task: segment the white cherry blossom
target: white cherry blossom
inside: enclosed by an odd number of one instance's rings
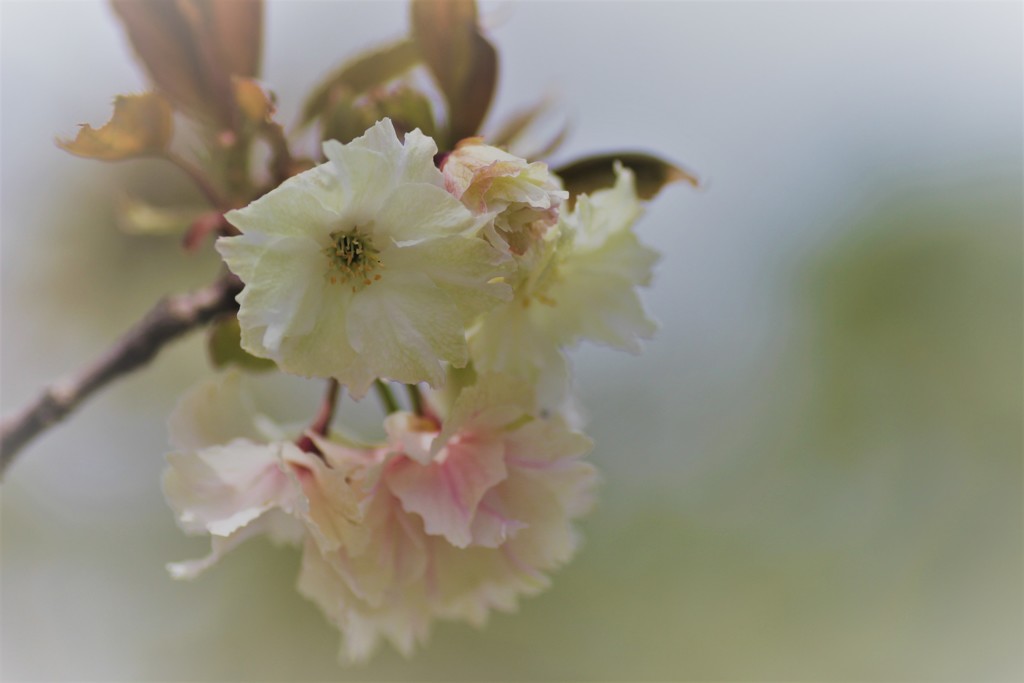
[[[292,178],[244,208],[225,215],[243,234],[219,239],[216,245],[229,267],[246,284],[239,298],[243,348],[255,355],[274,359],[283,370],[299,375],[336,377],[355,395],[362,395],[376,377],[406,382],[426,381],[435,386],[443,381],[443,361],[462,367],[468,359],[464,328],[476,315],[510,298],[509,286],[500,279],[509,270],[500,253],[474,234],[483,223],[445,189],[443,176],[433,163],[437,145],[417,130],[399,140],[389,119],[384,119],[350,144],[327,141],[323,150],[329,161]]]

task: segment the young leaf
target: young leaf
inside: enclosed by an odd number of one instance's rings
[[[456,95],[449,114],[449,134],[453,142],[478,134],[489,108],[494,95],[497,78],[498,60],[497,51],[483,35],[475,33],[472,40],[473,46],[471,68],[460,92]]]
[[[240,327],[236,315],[229,315],[221,318],[211,325],[207,341],[208,350],[211,362],[215,368],[219,369],[231,365],[235,365],[243,369],[253,371],[264,371],[276,368],[276,364],[271,360],[254,356],[242,349],[240,345]]]
[[[198,4],[202,7],[204,20],[208,23],[210,40],[215,41],[217,57],[227,75],[253,79],[259,75],[261,62],[263,23],[263,0],[199,0]]]
[[[326,140],[332,139],[340,141],[344,144],[361,135],[376,122],[385,117],[390,118],[399,136],[418,128],[426,135],[433,137],[436,131],[434,116],[429,100],[422,93],[403,85],[389,91],[377,90],[364,96],[339,95],[325,111],[322,117],[322,137]]]
[[[475,0],[452,0],[446,1],[414,0],[411,7],[413,36],[447,103],[449,123],[449,144],[477,133],[490,105],[497,79],[497,54],[494,48],[479,31]]]
[[[357,97],[343,93],[325,112],[323,116],[321,133],[324,140],[337,140],[345,144],[361,135],[377,121],[381,118],[381,113],[376,103],[368,100],[364,101],[357,105]]]
[[[113,115],[109,122],[97,130],[87,124],[83,124],[74,140],[58,139],[57,144],[63,149],[78,156],[109,161],[158,154],[166,150],[173,133],[172,109],[166,100],[156,92],[136,95],[120,95],[115,98]]]
[[[632,152],[623,152],[583,158],[553,171],[563,180],[565,188],[570,194],[570,202],[579,194],[589,194],[596,190],[613,186],[615,182],[614,162],[619,161],[634,172],[638,195],[644,199],[652,199],[665,185],[679,181],[685,181],[695,187],[699,186],[699,181],[694,175],[670,163],[652,155]]]
[[[186,111],[215,119],[220,125],[232,126],[236,123],[232,76],[253,77],[258,74],[261,46],[263,4],[261,0],[111,0],[113,8],[124,25],[132,46],[158,89],[177,105]]]
[[[256,80],[236,77],[234,81],[235,101],[243,120],[248,124],[254,126],[259,126],[269,121],[275,110],[274,98],[263,89]]]
[[[344,64],[316,87],[303,105],[300,121],[301,126],[307,125],[330,108],[334,100],[345,95],[353,97],[401,76],[418,64],[421,59],[418,49],[414,41],[406,39],[361,56]]]
[[[401,136],[405,133],[419,128],[423,134],[433,138],[436,134],[436,125],[430,101],[425,95],[409,87],[400,87],[378,99],[378,106],[382,116],[390,118]]]
[[[158,206],[124,194],[117,203],[115,214],[118,227],[127,234],[164,236],[184,234],[198,217],[209,210],[204,206],[180,206],[170,207]]]

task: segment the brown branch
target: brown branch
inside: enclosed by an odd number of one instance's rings
[[[226,275],[207,287],[191,293],[167,297],[159,301],[135,326],[130,329],[105,353],[79,372],[46,388],[38,397],[17,414],[4,419],[0,426],[0,475],[20,450],[35,437],[64,418],[93,393],[115,379],[145,365],[168,343],[189,331],[208,322],[218,315],[233,310],[237,305],[234,299],[242,285],[234,276]]]

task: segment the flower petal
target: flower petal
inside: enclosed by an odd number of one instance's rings
[[[443,381],[444,373],[439,361],[446,360],[457,366],[465,365],[468,355],[460,316],[447,295],[422,274],[389,272],[382,281],[366,288],[353,297],[347,318],[349,341],[373,374],[406,383],[425,381],[436,387]]]
[[[325,240],[331,231],[337,228],[340,218],[338,213],[328,208],[332,206],[341,192],[337,177],[329,165],[324,164],[286,180],[274,190],[257,199],[244,208],[231,211],[224,215],[227,220],[245,234],[260,233],[266,237],[306,237],[320,241]]]
[[[280,466],[279,446],[253,443],[245,440],[235,440],[226,445],[209,447],[195,452],[175,452],[167,456],[170,467],[164,472],[163,489],[168,502],[178,514],[178,520],[183,529],[192,533],[208,532],[216,536],[227,536],[256,519],[274,506],[290,510],[300,492]]]
[[[238,268],[240,276],[249,275],[239,299],[239,320],[242,330],[242,346],[249,352],[262,357],[276,358],[283,339],[287,336],[296,336],[308,333],[316,323],[325,286],[323,275],[325,258],[318,243],[307,237],[275,238],[265,243],[260,239],[244,235],[218,240],[217,247],[231,269]]]
[[[247,396],[242,391],[242,373],[235,369],[230,369],[194,386],[180,398],[168,421],[169,436],[174,447],[183,451],[203,448],[224,443],[237,438],[258,440],[259,434],[252,418],[254,410]]]
[[[444,536],[454,546],[464,548],[473,541],[472,527],[478,506],[486,493],[506,477],[503,447],[498,441],[462,439],[455,442],[450,442],[442,456],[428,465],[422,465],[410,459],[401,459],[395,462],[386,474],[387,487],[400,499],[405,510],[422,516],[427,534]]]
[[[218,536],[211,536],[211,552],[205,557],[193,560],[171,563],[165,567],[174,579],[193,579],[214,565],[223,556],[246,540],[265,533],[276,543],[294,543],[301,539],[302,528],[293,517],[279,510],[272,510],[253,522],[233,532],[226,537]]]
[[[398,242],[402,242],[439,237],[467,232],[478,225],[472,214],[456,199],[441,187],[426,183],[408,183],[400,186],[388,197],[375,217],[374,232]]]
[[[417,270],[423,273],[451,299],[467,322],[479,314],[511,299],[511,286],[497,279],[510,274],[512,263],[508,260],[504,260],[499,252],[481,239],[458,236],[450,236],[428,240],[391,250],[389,254],[389,267],[408,271]]]

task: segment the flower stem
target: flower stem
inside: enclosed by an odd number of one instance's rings
[[[220,192],[213,184],[204,172],[177,154],[168,150],[164,153],[163,157],[182,170],[189,176],[210,204],[222,212],[230,210],[233,206]]]
[[[374,381],[374,387],[383,406],[388,414],[400,411],[400,407],[390,389],[386,384],[379,379]]]
[[[320,436],[327,436],[329,425],[333,417],[339,396],[340,384],[335,378],[328,379],[325,395],[317,414],[307,431]],[[304,434],[295,443],[302,450],[320,455],[319,451],[309,434]]]
[[[322,436],[327,436],[329,424],[333,416],[338,399],[340,386],[337,379],[331,378],[328,381],[324,399],[319,412],[316,418],[310,427],[309,430]]]
[[[416,415],[421,417],[424,416],[424,405],[422,395],[417,384],[405,384],[413,411]]]
[[[294,161],[289,147],[287,138],[281,125],[270,121],[263,128],[263,134],[271,148],[272,154],[270,165],[274,177],[277,183],[281,183],[293,174]]]

